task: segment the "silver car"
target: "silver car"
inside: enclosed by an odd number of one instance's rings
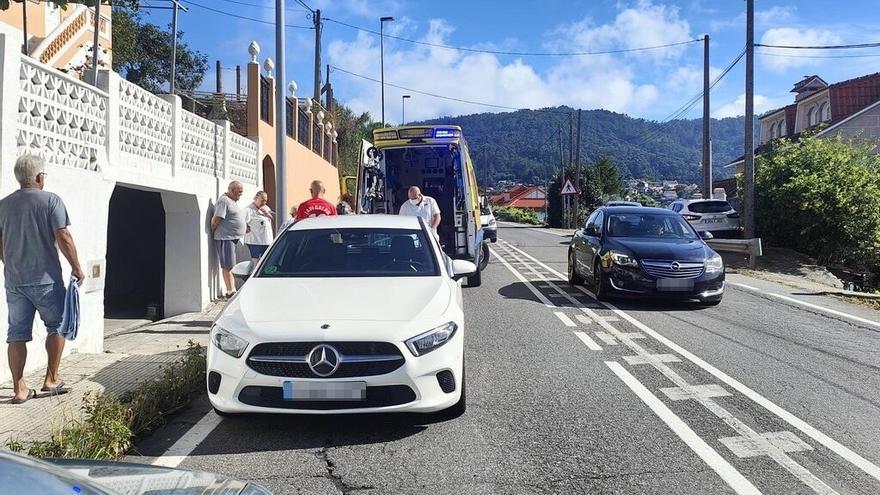
[[[711,232],[714,237],[737,237],[741,235],[740,215],[727,201],[718,199],[702,199],[692,200],[680,199],[670,204],[668,208],[679,213],[699,232]]]

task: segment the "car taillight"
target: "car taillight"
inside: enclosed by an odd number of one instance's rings
[[[726,214],[727,218],[736,219],[740,218],[740,214],[737,212],[733,212],[735,213]]]
[[[682,217],[686,219],[687,220],[698,220],[702,217],[700,215],[690,214],[689,214],[685,213],[687,214],[682,214]]]

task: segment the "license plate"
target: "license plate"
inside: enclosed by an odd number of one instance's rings
[[[366,397],[366,382],[325,382],[303,381],[285,381],[283,384],[283,399],[293,401],[363,401]]]
[[[725,220],[722,218],[705,218],[707,219],[703,219],[703,223],[706,224],[712,224],[721,223]]]
[[[656,283],[658,291],[688,291],[693,289],[694,285],[694,281],[689,279],[658,279]]]

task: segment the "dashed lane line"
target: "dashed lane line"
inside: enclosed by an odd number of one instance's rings
[[[565,326],[570,327],[577,327],[577,324],[573,321],[564,313],[560,311],[557,311],[553,313],[562,321]]]
[[[730,285],[742,288],[754,292],[780,299],[791,303],[799,305],[818,311],[847,319],[871,326],[876,328],[880,328],[880,322],[878,322],[821,306],[787,296],[763,290],[746,284],[731,282],[726,282]]]
[[[597,351],[601,351],[602,347],[597,344],[590,336],[583,332],[575,331],[574,333],[590,350]]]
[[[629,387],[635,395],[645,403],[661,420],[738,494],[757,494],[761,493],[756,487],[698,435],[682,420],[619,363],[612,361],[606,361],[605,363],[615,375]]]
[[[758,393],[657,332],[627,313],[619,309],[611,303],[600,302],[606,307],[622,318],[638,328],[643,332],[653,338],[756,403],[861,470],[876,480],[880,481],[880,467],[817,429]],[[564,275],[510,244],[506,243],[513,249],[520,252],[525,256],[557,276],[564,279]],[[582,286],[575,287],[590,297],[595,298],[594,294]]]

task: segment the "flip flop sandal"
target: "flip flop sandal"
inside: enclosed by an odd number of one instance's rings
[[[26,402],[31,399],[36,398],[38,392],[34,389],[29,389],[26,397],[22,399],[13,398],[10,402],[12,404],[16,404],[16,405],[25,403]]]
[[[62,395],[70,392],[70,388],[65,388],[67,384],[63,381],[53,387],[47,387],[45,386],[41,388],[41,392],[49,392],[53,395]]]

